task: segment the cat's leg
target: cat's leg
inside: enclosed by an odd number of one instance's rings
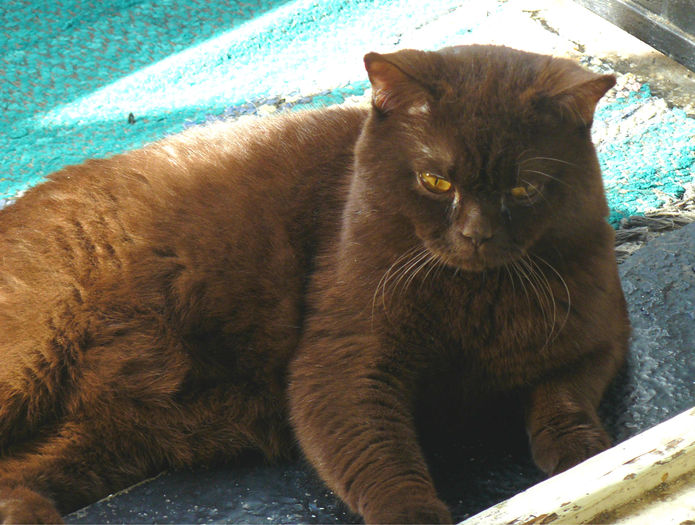
[[[0,486],[0,519],[3,524],[29,524],[33,523],[46,524],[62,523],[63,521],[61,516],[51,501],[30,489],[20,486],[16,487],[10,486]]]
[[[88,411],[75,413],[70,420],[61,423],[52,435],[47,434],[14,450],[12,455],[0,459],[0,522],[50,523],[59,521],[60,515],[70,512],[168,468],[181,468],[232,460],[246,450],[256,450],[270,458],[287,455],[292,444],[282,402],[264,393],[252,396],[242,388],[220,387],[185,404],[156,407],[145,407],[134,401],[112,400],[118,407],[113,410],[103,410],[101,415]]]
[[[70,368],[67,363],[61,362],[71,379],[62,382],[63,391],[54,417],[45,416],[31,437],[11,443],[0,458],[0,522],[54,522],[63,513],[72,511],[158,471],[174,461],[185,462],[190,453],[181,430],[175,398],[187,369],[186,360],[174,345],[163,347],[161,331],[145,328],[147,321],[138,319],[141,330],[117,336],[108,336],[102,341],[82,350],[79,366]],[[34,377],[34,381],[39,387],[47,384]],[[124,324],[115,324],[120,331]],[[159,332],[157,339],[152,332]]]
[[[58,424],[52,429],[44,429],[36,439],[12,448],[10,454],[0,458],[0,522],[50,523],[60,521],[60,515],[70,512],[154,474],[171,464],[180,465],[189,463],[191,452],[186,434],[167,413],[175,408],[160,410],[145,410],[135,402],[129,405],[121,402],[115,411],[105,410],[102,416],[85,412],[74,415]]]
[[[54,403],[46,388],[42,388],[27,369],[20,369],[11,377],[1,377],[9,374],[0,374],[0,451],[12,444],[27,438],[35,431],[41,422],[51,410]],[[3,360],[3,366],[7,366],[6,373],[11,365]],[[25,377],[18,377],[21,373]]]
[[[33,338],[31,322],[25,323],[26,332],[11,343],[6,342],[10,330],[0,318],[0,361],[2,365],[0,369],[0,451],[13,444],[28,438],[34,434],[41,425],[56,417],[58,405],[72,364],[65,362],[64,356],[56,355],[50,341],[38,341]]]
[[[414,425],[412,409],[413,377],[408,377],[413,368],[396,352],[389,357],[385,351],[372,351],[378,343],[369,336],[352,336],[332,337],[328,335],[303,344],[299,355],[292,365],[290,389],[290,407],[296,435],[305,454],[328,485],[356,512],[363,516],[367,523],[447,523],[452,521],[447,506],[438,498],[419,445]]]
[[[26,443],[12,455],[0,459],[0,523],[61,523],[61,514],[108,494],[102,476],[108,462],[113,462],[115,457],[107,457],[99,452],[103,447],[88,435],[88,428],[82,423],[73,422],[61,425],[57,433],[40,441]],[[128,466],[132,459],[128,459],[125,467],[136,471],[138,467]]]
[[[254,385],[220,383],[191,388],[184,383],[189,365],[171,348],[157,347],[142,333],[120,339],[119,345],[92,349],[82,367],[82,376],[73,396],[63,409],[65,416],[53,425],[42,428],[35,438],[10,448],[7,455],[0,457],[0,522],[57,522],[56,516],[70,512],[167,468],[181,468],[232,460],[246,450],[256,450],[270,458],[289,455],[292,444],[282,392],[274,392]],[[150,341],[154,350],[143,351],[143,340]]]
[[[623,360],[618,357],[623,355],[625,351],[612,351],[607,347],[602,350],[589,355],[571,371],[560,374],[538,385],[529,393],[526,404],[526,425],[534,461],[547,474],[552,475],[568,469],[611,446],[611,440],[602,425],[596,411],[604,391]]]

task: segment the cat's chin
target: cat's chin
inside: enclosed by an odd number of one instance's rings
[[[460,263],[456,265],[458,269],[466,272],[475,273],[480,273],[491,269],[495,267],[495,266],[485,262],[479,261],[468,261],[465,263]]]
[[[473,273],[480,273],[501,268],[511,264],[525,257],[526,250],[517,246],[502,247],[493,246],[478,250],[471,250],[466,247],[462,247],[450,249],[438,250],[434,246],[429,249],[438,255],[441,260],[448,266],[461,271]]]
[[[442,243],[436,241],[432,242],[423,241],[429,252],[435,254],[439,260],[447,266],[456,270],[473,273],[479,273],[500,268],[510,264],[524,256],[526,250],[515,245],[501,245],[496,243],[484,246],[480,249],[474,249],[466,244]]]
[[[511,259],[504,259],[484,257],[476,253],[469,256],[452,255],[442,256],[442,260],[449,266],[464,272],[476,273],[480,273],[501,267],[511,262]]]
[[[468,261],[455,266],[462,271],[472,273],[480,273],[498,268],[504,265],[502,264],[493,264],[488,262],[476,261],[474,262]]]

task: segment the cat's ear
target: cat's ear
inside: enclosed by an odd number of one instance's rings
[[[564,110],[566,115],[585,126],[589,126],[592,122],[597,103],[616,82],[616,76],[607,74],[595,77],[570,87],[555,95],[554,98],[557,105]]]
[[[422,85],[417,81],[412,72],[408,72],[407,61],[408,53],[418,53],[415,51],[410,50],[384,55],[372,52],[365,55],[364,62],[372,88],[372,101],[374,108],[383,113],[389,113],[400,108],[412,107],[416,104],[423,105],[425,97]]]
[[[569,67],[554,71],[541,80],[540,96],[536,98],[537,105],[541,106],[559,116],[562,120],[587,127],[591,125],[597,103],[616,82],[616,76],[609,74],[599,75],[586,70],[572,63]]]

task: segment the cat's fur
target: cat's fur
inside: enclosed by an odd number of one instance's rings
[[[629,327],[617,272],[600,171],[589,133],[595,104],[615,79],[589,73],[572,62],[498,47],[470,46],[433,52],[410,51],[364,57],[373,88],[373,107],[320,109],[238,126],[222,123],[194,129],[133,152],[64,169],[0,212],[0,514],[4,521],[50,521],[71,510],[165,468],[233,460],[242,450],[257,449],[271,459],[291,454],[294,439],[331,489],[368,522],[447,522],[452,516],[436,495],[418,440],[414,418],[434,407],[454,421],[467,416],[452,409],[507,391],[523,398],[532,452],[539,467],[552,475],[606,448],[610,442],[595,413],[604,389],[625,356]],[[422,181],[425,172],[447,178],[449,191],[435,193]]]

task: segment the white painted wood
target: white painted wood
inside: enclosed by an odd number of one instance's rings
[[[695,472],[682,476],[672,483],[665,483],[617,510],[612,516],[606,516],[606,520],[613,525],[692,525],[695,521]]]
[[[620,523],[625,525],[678,523],[695,519],[695,407],[624,442],[580,464],[462,522],[466,525],[490,525]],[[679,521],[672,521],[670,515]]]

